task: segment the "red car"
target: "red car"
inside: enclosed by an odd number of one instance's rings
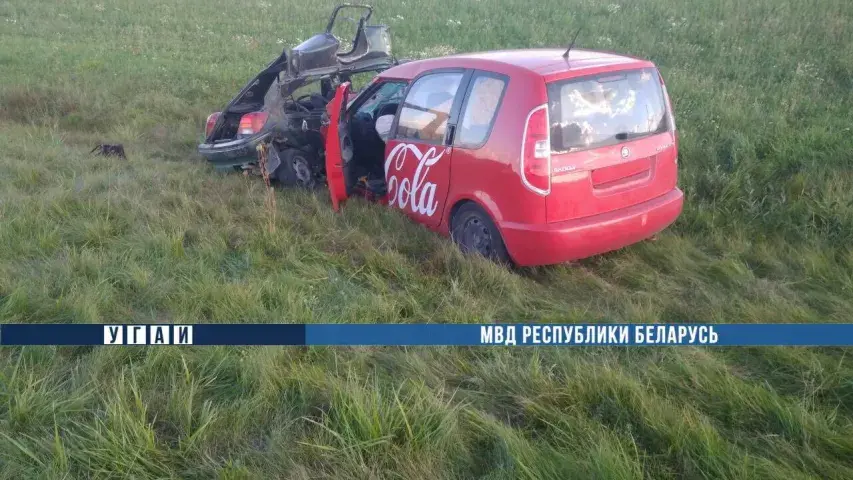
[[[407,62],[392,56],[388,26],[369,24],[373,9],[368,6],[340,5],[333,10],[325,31],[282,53],[244,87],[223,110],[208,117],[204,141],[197,149],[214,166],[264,174],[281,185],[314,188],[327,183],[335,210],[350,196],[358,195],[398,208],[416,221],[452,238],[465,250],[524,266],[560,263],[614,250],[649,237],[671,224],[681,212],[683,196],[677,185],[677,135],[667,88],[653,63],[641,59],[597,51],[542,49],[486,52]],[[339,17],[357,13],[351,45],[346,52],[335,34]],[[354,75],[379,73],[358,95],[351,94],[349,78]],[[270,148],[261,168],[255,150],[263,144]]]
[[[409,62],[384,70],[356,97],[351,99],[349,82],[342,83],[327,106],[329,125],[321,130],[325,140],[325,173],[334,209],[352,195],[368,196],[402,211],[414,220],[455,240],[463,249],[521,266],[556,264],[611,251],[651,237],[674,222],[682,210],[683,194],[677,187],[677,137],[671,104],[662,77],[652,62],[632,57],[587,50],[530,49],[466,54]]]

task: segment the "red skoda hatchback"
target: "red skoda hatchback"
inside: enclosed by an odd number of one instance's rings
[[[444,235],[449,235],[465,250],[521,266],[554,264],[583,258],[625,247],[654,235],[674,222],[682,210],[683,194],[677,187],[677,135],[671,104],[663,79],[653,62],[610,53],[572,49],[567,57],[558,49],[532,49],[466,54],[404,63],[381,72],[356,98],[351,98],[349,82],[341,84],[327,108],[329,124],[325,133],[325,170],[334,208],[350,196],[365,195],[403,211],[412,219]]]

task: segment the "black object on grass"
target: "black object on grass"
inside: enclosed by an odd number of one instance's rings
[[[89,153],[105,156],[116,156],[126,160],[126,157],[123,145],[119,144],[99,144]]]

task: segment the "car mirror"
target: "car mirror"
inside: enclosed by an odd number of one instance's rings
[[[394,117],[395,116],[390,114],[381,116],[376,120],[375,125],[376,132],[383,141],[387,141],[390,132]]]

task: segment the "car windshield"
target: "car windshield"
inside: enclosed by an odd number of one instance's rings
[[[650,68],[597,75],[548,83],[549,111],[551,126],[551,148],[554,153],[578,151],[616,144],[620,142],[666,131],[668,127],[667,111],[660,79],[656,70]]]

